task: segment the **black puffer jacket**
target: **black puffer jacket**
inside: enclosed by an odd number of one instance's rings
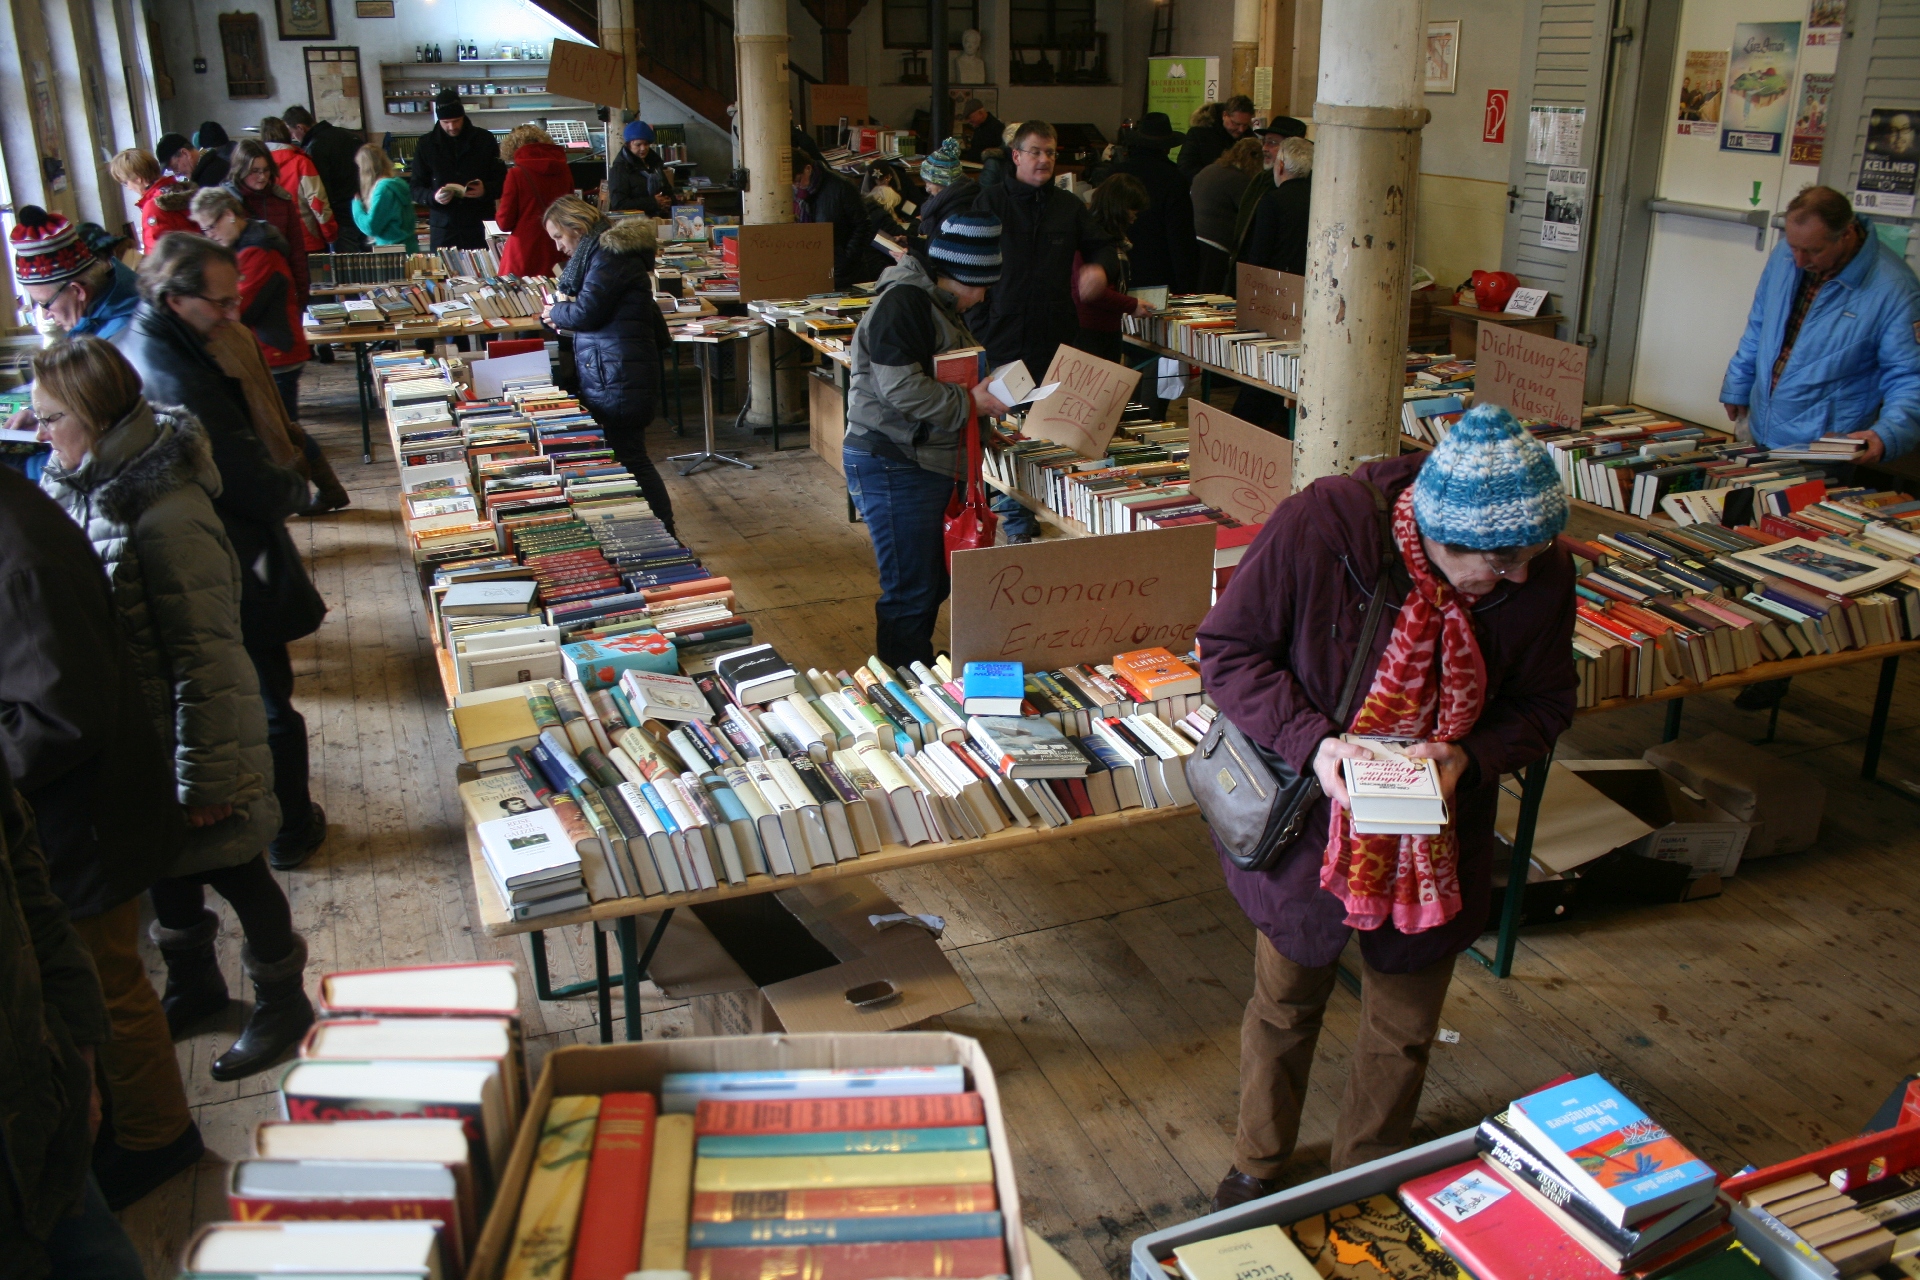
[[[120,905],[166,874],[182,847],[185,819],[175,797],[173,772],[151,719],[100,561],[84,533],[53,500],[11,468],[0,468],[0,632],[8,636],[6,661],[0,664],[0,758],[35,811],[54,889],[75,919],[91,917]]]
[[[208,437],[223,486],[214,504],[243,570],[242,622],[248,644],[284,643],[316,631],[327,608],[309,579],[284,522],[307,503],[308,484],[294,468],[275,465],[257,434],[240,384],[225,373],[195,333],[169,310],[144,302],[115,342],[142,377],[146,400],[158,406],[182,405],[198,419]]]
[[[415,203],[428,207],[432,246],[485,247],[484,221],[493,220],[506,169],[499,156],[498,141],[490,131],[469,119],[456,138],[437,126],[419,139],[408,177]],[[434,192],[449,184],[463,185],[477,179],[484,183],[485,195],[479,199],[457,198],[444,205],[434,200]]]
[[[650,150],[645,160],[637,158],[623,146],[615,156],[608,170],[608,184],[609,208],[614,211],[639,210],[652,214],[660,212],[655,197],[672,191],[672,176],[657,152]]]
[[[650,419],[658,389],[659,355],[671,341],[664,319],[654,301],[647,277],[655,259],[656,233],[650,217],[621,219],[594,241],[583,240],[575,254],[589,253],[576,298],[554,305],[550,322],[557,328],[571,331],[580,395],[597,418],[629,419],[643,415]]]
[[[990,368],[1023,359],[1036,381],[1041,380],[1058,346],[1071,343],[1080,328],[1072,288],[1073,259],[1077,252],[1085,262],[1102,264],[1115,277],[1119,271],[1113,243],[1078,198],[1050,183],[1037,189],[1016,179],[981,188],[974,209],[994,214],[1002,223],[1002,268],[1000,281],[989,289],[986,300],[966,313],[973,333],[987,350]]]

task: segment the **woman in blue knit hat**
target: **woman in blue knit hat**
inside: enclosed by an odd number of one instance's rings
[[[652,126],[644,120],[633,120],[625,126],[622,146],[610,165],[608,173],[608,208],[613,211],[636,210],[665,213],[671,206],[673,195],[673,174],[655,150],[656,135]]]
[[[1407,1145],[1455,959],[1488,925],[1499,778],[1542,759],[1573,718],[1577,680],[1570,652],[1576,601],[1570,556],[1554,543],[1567,518],[1568,502],[1547,451],[1503,409],[1482,405],[1467,412],[1434,452],[1379,460],[1309,485],[1276,508],[1198,632],[1204,685],[1222,714],[1254,741],[1317,779],[1322,791],[1297,840],[1265,871],[1244,871],[1221,855],[1228,885],[1256,928],[1255,987],[1241,1029],[1241,1105],[1234,1163],[1215,1194],[1214,1208],[1229,1207],[1277,1190],[1296,1141],[1319,1029],[1343,948],[1357,930],[1362,960],[1362,1011],[1329,1160],[1336,1171],[1387,1155]],[[1450,820],[1435,834],[1366,834],[1353,830],[1339,761],[1370,754],[1342,734],[1419,740],[1407,754],[1434,760]],[[1381,609],[1346,723],[1333,720],[1371,611]]]
[[[933,637],[938,612],[950,589],[943,531],[944,518],[965,453],[970,414],[1001,414],[1007,409],[981,385],[968,388],[935,378],[935,357],[940,352],[976,345],[962,318],[1001,277],[1001,222],[988,212],[952,212],[935,231],[924,249],[916,249],[879,277],[879,294],[853,337],[842,464],[850,494],[872,538],[882,591],[876,603],[876,655],[889,666],[934,660]]]

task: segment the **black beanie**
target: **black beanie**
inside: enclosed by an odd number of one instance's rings
[[[435,102],[435,117],[437,121],[452,118],[465,118],[466,110],[456,92],[443,90]]]
[[[226,144],[231,140],[220,122],[210,120],[202,124],[194,135],[194,145],[204,150],[216,148]]]

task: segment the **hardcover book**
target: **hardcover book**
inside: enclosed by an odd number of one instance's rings
[[[1171,697],[1201,693],[1202,685],[1199,673],[1164,648],[1156,647],[1114,655],[1112,664],[1116,672],[1138,695],[1138,700],[1148,702]]]
[[[703,1158],[880,1154],[916,1152],[987,1150],[988,1146],[986,1129],[978,1126],[954,1126],[942,1128],[721,1135],[699,1137],[696,1153]]]
[[[997,1191],[991,1183],[969,1185],[845,1188],[817,1188],[699,1193],[693,1197],[692,1218],[693,1222],[720,1223],[762,1219],[809,1220],[981,1213],[998,1208]]]
[[[1619,1227],[1635,1224],[1680,1204],[1712,1196],[1717,1175],[1601,1076],[1592,1074],[1514,1101],[1508,1114],[1516,1133]]]
[[[727,1072],[672,1072],[663,1077],[661,1096],[663,1113],[693,1113],[702,1101],[769,1101],[959,1093],[964,1091],[964,1069],[956,1065],[942,1066],[908,1066],[838,1069],[809,1069]]]
[[[1361,834],[1437,834],[1447,821],[1448,813],[1436,767],[1431,760],[1402,757],[1342,758],[1342,775],[1348,791],[1354,831]]]
[[[1008,1274],[1008,1263],[1002,1238],[807,1246],[701,1249],[688,1252],[686,1269],[694,1280],[761,1280],[769,1276],[813,1277],[819,1280],[887,1280],[892,1277],[940,1277],[944,1280],[979,1280]]]
[[[1269,1225],[1175,1247],[1174,1258],[1184,1280],[1316,1280],[1319,1272],[1279,1226]]]
[[[968,726],[972,737],[1003,776],[1020,779],[1084,777],[1088,770],[1088,761],[1058,729],[1041,717],[977,716],[969,717]]]
[[[742,705],[765,703],[794,694],[796,687],[796,670],[769,644],[761,644],[729,653],[715,660],[713,670],[734,700]]]
[[[1608,1280],[1615,1275],[1477,1158],[1405,1183],[1399,1193],[1405,1208],[1478,1280]]]
[[[560,1096],[553,1099],[544,1118],[515,1225],[513,1239],[502,1275],[504,1280],[546,1280],[566,1267],[571,1254],[585,1188],[601,1098],[597,1096]]]
[[[1466,1280],[1456,1261],[1389,1195],[1376,1195],[1292,1223],[1285,1229],[1324,1280]]]
[[[719,1223],[695,1222],[690,1229],[689,1243],[693,1249],[777,1245],[799,1245],[925,1241],[1000,1237],[1004,1229],[1001,1213],[987,1212],[908,1216],[869,1216],[847,1219],[761,1219]]]
[[[627,671],[620,677],[620,686],[632,702],[636,711],[644,718],[657,718],[674,721],[711,720],[713,713],[694,680],[682,675],[652,672]]]
[[[992,1157],[987,1150],[955,1152],[713,1159],[702,1157],[695,1161],[693,1186],[696,1192],[752,1191],[820,1187],[882,1187],[981,1183],[993,1181]]]
[[[474,1223],[463,1213],[459,1183],[453,1168],[441,1163],[388,1161],[280,1160],[258,1158],[237,1160],[230,1166],[227,1198],[231,1217],[238,1222],[293,1221],[405,1221],[438,1222],[443,1226],[443,1251],[449,1274],[458,1275],[464,1271],[465,1246]]]
[[[1024,667],[1018,663],[969,662],[965,666],[963,676],[964,709],[968,715],[1019,716],[1024,700]]]
[[[570,1280],[620,1280],[639,1267],[644,1213],[636,1209],[647,1204],[653,1155],[656,1100],[650,1092],[603,1094],[570,1272]]]

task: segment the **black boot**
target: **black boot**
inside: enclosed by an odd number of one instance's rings
[[[166,929],[157,920],[150,926],[150,937],[161,952],[167,968],[167,981],[161,1001],[172,1037],[179,1041],[196,1022],[224,1010],[231,999],[214,950],[220,920],[214,912],[204,909],[200,923],[188,929]]]
[[[117,1212],[142,1199],[181,1172],[195,1165],[205,1150],[202,1136],[196,1125],[190,1122],[186,1130],[170,1144],[154,1150],[132,1151],[120,1147],[110,1139],[97,1144],[92,1158],[92,1170],[109,1208]]]
[[[238,1039],[211,1064],[210,1073],[215,1080],[230,1081],[254,1074],[270,1066],[296,1047],[316,1017],[303,987],[303,974],[308,952],[304,939],[296,935],[293,951],[279,961],[264,965],[253,956],[250,946],[242,945],[243,965],[254,987],[254,1007]]]

